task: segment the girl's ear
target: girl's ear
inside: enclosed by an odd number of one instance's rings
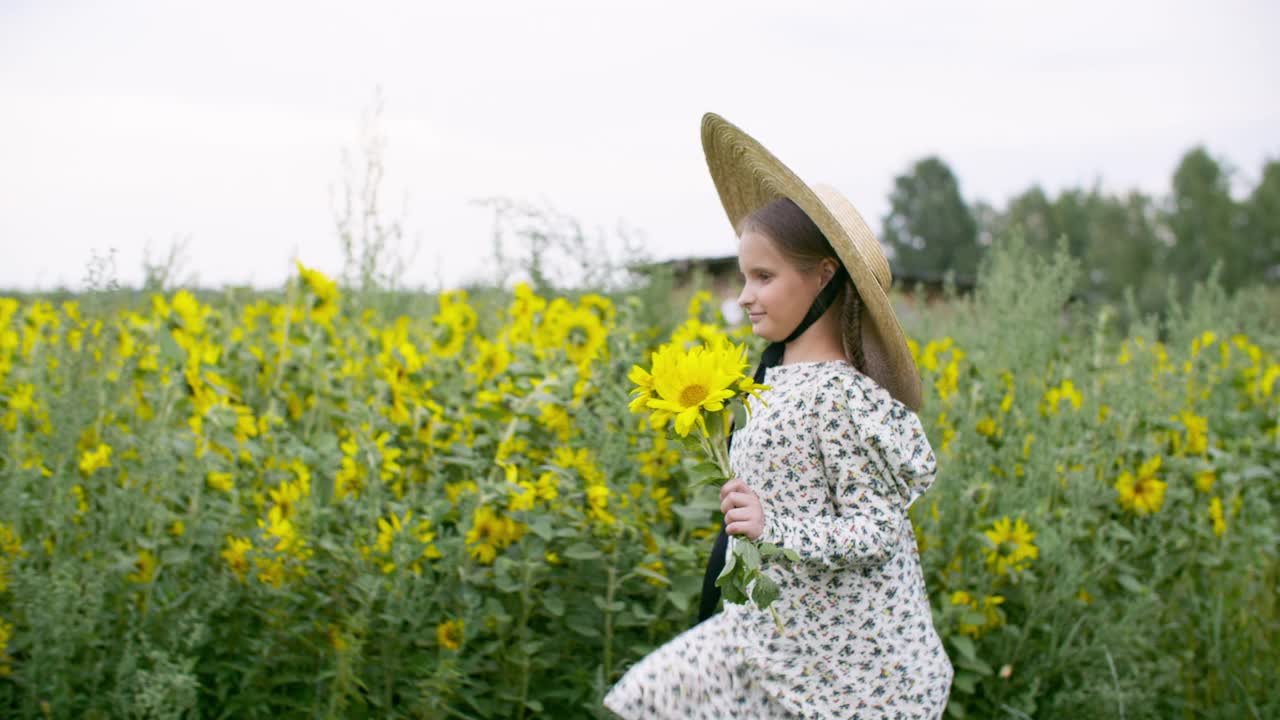
[[[825,286],[834,276],[838,270],[834,261],[828,258],[823,261],[823,276],[822,285]]]

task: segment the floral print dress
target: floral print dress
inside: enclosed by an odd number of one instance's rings
[[[851,718],[934,719],[943,715],[954,670],[935,630],[908,508],[933,483],[937,463],[918,416],[845,360],[788,363],[766,369],[763,403],[752,401],[752,414],[745,426],[735,432],[730,452],[731,469],[759,496],[765,520],[762,540],[794,550],[802,559],[795,563],[779,556],[765,561],[761,569],[778,581],[781,596],[774,602],[787,632],[780,634],[769,611],[726,602],[721,612],[680,634],[629,668],[604,698],[604,706],[627,720],[674,718]],[[741,535],[730,535],[730,543],[746,541]]]

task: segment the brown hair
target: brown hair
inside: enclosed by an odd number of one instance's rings
[[[742,219],[736,229],[739,235],[748,230],[759,232],[769,238],[780,253],[800,273],[814,273],[823,259],[830,258],[842,265],[841,260],[821,230],[805,212],[791,199],[783,196],[757,209]],[[862,301],[851,279],[847,279],[839,300],[841,313],[842,343],[845,354],[860,372],[865,368],[860,329]]]

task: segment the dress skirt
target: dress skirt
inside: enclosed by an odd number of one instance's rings
[[[603,705],[624,720],[769,720],[793,720],[799,717],[782,706],[757,684],[744,661],[744,650],[732,632],[733,613],[720,612],[677,636],[630,667],[605,696]]]

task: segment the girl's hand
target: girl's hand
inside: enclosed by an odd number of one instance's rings
[[[758,497],[745,482],[737,478],[732,478],[720,488],[721,509],[725,516],[725,533],[730,534],[743,534],[752,540],[757,540],[762,536],[764,524],[762,506]]]

